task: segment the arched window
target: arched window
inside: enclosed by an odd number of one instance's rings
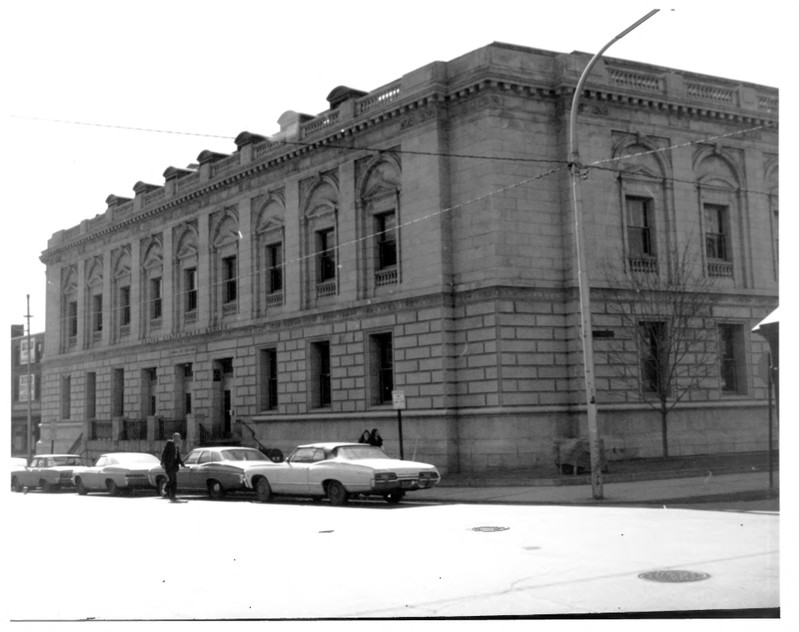
[[[163,282],[163,249],[160,236],[150,238],[145,242],[142,269],[142,291],[144,295],[143,308],[143,319],[145,335],[151,335],[161,329],[164,305]]]
[[[256,212],[254,223],[256,236],[257,310],[259,315],[264,315],[284,304],[285,280],[285,207],[282,195],[272,193]]]
[[[216,303],[215,317],[220,318],[232,317],[238,315],[239,297],[239,249],[240,235],[238,217],[234,209],[225,209],[214,217],[214,226],[212,235],[214,287],[213,296]]]
[[[175,303],[176,321],[185,327],[197,321],[199,306],[199,292],[198,237],[196,224],[190,223],[176,228],[174,272],[174,285],[177,289]]]
[[[78,323],[78,296],[77,269],[73,266],[62,269],[61,294],[61,350],[65,351],[73,349],[77,346],[79,326]]]
[[[694,167],[697,183],[699,221],[703,238],[703,248],[702,253],[705,271],[708,276],[735,283],[737,275],[742,277],[739,282],[746,283],[743,274],[745,270],[743,255],[737,244],[739,239],[744,237],[741,219],[739,190],[741,178],[733,159],[717,147],[713,148],[706,147],[701,149],[695,154]]]
[[[336,296],[339,291],[339,271],[338,232],[337,228],[338,188],[335,179],[331,177],[319,177],[309,184],[303,219],[304,225],[304,249],[303,264],[307,303],[312,306],[330,297]]]
[[[131,288],[131,258],[130,247],[125,246],[112,254],[113,267],[112,284],[112,309],[113,331],[116,339],[127,337],[130,333],[132,318],[131,304],[132,299]]]

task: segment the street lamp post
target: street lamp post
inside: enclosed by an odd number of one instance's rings
[[[576,126],[578,107],[584,84],[593,67],[602,55],[609,47],[657,13],[660,9],[654,9],[608,42],[590,61],[582,73],[575,90],[570,111],[569,128],[569,154],[573,211],[575,227],[581,325],[581,331],[587,413],[587,420],[590,454],[592,496],[596,499],[603,499],[599,439],[597,421],[597,406],[595,386],[589,286],[586,264],[581,185],[582,173],[576,133]]]
[[[33,349],[32,351],[30,324],[31,315],[30,312],[30,294],[26,295],[27,307],[27,312],[25,317],[27,321],[27,383],[26,387],[27,409],[26,437],[27,459],[28,466],[32,461],[33,452],[32,437],[32,400],[35,390],[32,383],[32,371],[31,366]]]

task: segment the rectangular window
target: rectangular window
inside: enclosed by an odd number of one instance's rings
[[[193,267],[184,270],[184,311],[187,313],[192,313],[197,310],[198,302],[197,273],[197,269]]]
[[[162,315],[162,282],[161,278],[154,278],[150,280],[150,319],[155,320],[160,319]]]
[[[191,363],[182,363],[175,366],[175,405],[178,416],[184,416],[192,414],[192,396],[193,374],[193,367]]]
[[[130,325],[131,321],[131,290],[130,286],[123,286],[119,288],[120,325],[124,327]]]
[[[311,347],[312,355],[311,359],[312,381],[312,402],[315,407],[329,407],[331,404],[331,370],[330,343],[326,341],[312,343]]]
[[[277,350],[273,348],[271,349],[262,349],[260,352],[260,361],[261,377],[260,381],[261,395],[261,410],[275,410],[278,406],[278,379]]]
[[[726,206],[711,204],[704,204],[706,255],[708,259],[719,261],[730,261],[728,233],[728,210]]]
[[[317,261],[318,265],[317,272],[317,279],[319,283],[335,279],[336,275],[335,249],[334,246],[334,233],[333,228],[316,232],[317,240]]]
[[[375,225],[377,256],[377,269],[380,270],[396,266],[397,259],[396,225],[395,212],[391,212],[383,213],[375,216]]]
[[[85,404],[86,410],[86,415],[87,419],[96,419],[96,372],[88,372],[86,375],[86,389],[85,394],[86,400]]]
[[[267,264],[268,268],[267,285],[267,292],[270,294],[281,292],[283,288],[283,277],[282,244],[278,243],[267,247]]]
[[[19,375],[19,385],[16,401],[23,402],[31,401],[35,401],[37,399],[36,394],[36,375]]]
[[[227,304],[237,301],[237,257],[234,255],[222,258],[223,295],[223,302]]]
[[[78,306],[77,301],[69,301],[67,307],[67,331],[69,339],[77,337],[78,331]]]
[[[71,376],[63,376],[61,382],[61,393],[60,412],[62,420],[66,420],[70,419],[71,411]]]
[[[721,387],[724,394],[746,394],[746,381],[744,351],[744,335],[742,326],[734,324],[720,324],[719,329],[720,365]]]
[[[32,341],[31,345],[32,349],[32,353],[29,354],[28,339],[24,339],[20,341],[19,350],[19,358],[18,365],[26,365],[30,362],[31,363],[36,363],[35,345]]]
[[[102,332],[103,326],[102,298],[102,294],[96,294],[92,296],[92,330],[96,333]]]
[[[156,403],[157,369],[153,367],[143,369],[141,373],[142,407],[142,412],[143,416],[152,416],[156,414]]]
[[[124,413],[124,369],[113,369],[112,380],[112,416],[122,417]]]
[[[656,257],[654,234],[652,200],[648,198],[628,196],[626,200],[627,222],[628,254],[630,258],[651,257]]]
[[[391,403],[394,386],[393,375],[393,351],[392,336],[389,332],[370,336],[370,354],[371,388],[372,392],[371,399],[373,404],[382,404]]]
[[[667,368],[667,349],[668,342],[666,338],[667,328],[665,322],[660,321],[654,322],[644,322],[639,324],[639,338],[641,342],[641,365],[642,385],[644,390],[655,393],[662,393],[663,389],[668,387],[666,382]]]

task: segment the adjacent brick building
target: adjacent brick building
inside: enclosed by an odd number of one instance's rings
[[[10,390],[11,396],[11,455],[22,457],[28,456],[29,446],[29,439],[28,435],[30,422],[30,447],[33,452],[40,435],[39,425],[41,421],[41,391],[42,379],[41,375],[44,347],[44,333],[31,334],[29,338],[23,325],[11,325],[11,386]]]
[[[556,53],[496,43],[448,62],[434,62],[368,93],[340,86],[328,94],[329,109],[316,117],[288,111],[280,119],[281,132],[270,138],[243,131],[229,156],[203,150],[192,168],[166,168],[163,184],[135,183],[133,199],[109,195],[106,212],[53,235],[42,255],[48,282],[43,418],[61,449],[82,438],[85,449],[156,449],[163,434],[179,428],[191,443],[254,439],[285,451],[303,441],[356,439],[365,428],[379,427],[390,453],[399,453],[392,391],[403,391],[407,406],[402,416],[406,458],[431,461],[446,471],[477,472],[496,467],[523,467],[551,459],[554,440],[584,433],[583,381],[566,132],[572,93],[589,56]],[[607,310],[607,261],[658,270],[692,236],[706,274],[718,278],[718,302],[705,326],[725,326],[722,348],[738,377],[735,389],[725,382],[724,367],[672,413],[671,453],[681,454],[765,449],[766,387],[758,369],[766,344],[749,330],[777,304],[778,180],[776,89],[608,58],[592,72],[579,118],[582,160],[592,166],[583,184],[594,326],[612,332],[622,326]],[[596,340],[600,431],[616,454],[651,456],[660,454],[659,418],[634,396],[614,394],[604,371],[603,340]]]

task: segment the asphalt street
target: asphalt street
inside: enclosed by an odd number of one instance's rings
[[[153,496],[120,497],[33,493],[8,495],[9,541],[18,544],[10,549],[6,565],[15,579],[6,589],[11,622],[245,620],[334,620],[479,617],[539,617],[671,613],[758,610],[776,613],[779,606],[779,515],[771,512],[727,512],[669,508],[504,505],[364,502],[338,508],[322,503],[290,501],[262,504],[246,499],[212,501],[198,497],[177,505]]]

